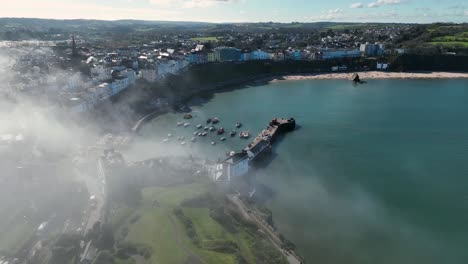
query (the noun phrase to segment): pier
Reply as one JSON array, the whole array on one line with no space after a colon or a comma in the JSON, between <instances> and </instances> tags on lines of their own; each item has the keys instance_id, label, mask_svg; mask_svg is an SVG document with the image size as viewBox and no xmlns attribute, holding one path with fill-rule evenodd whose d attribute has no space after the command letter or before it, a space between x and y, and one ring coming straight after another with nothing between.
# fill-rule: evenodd
<instances>
[{"instance_id":1,"label":"pier","mask_svg":"<svg viewBox=\"0 0 468 264\"><path fill-rule=\"evenodd\" d=\"M271 153L272 144L280 134L294 130L296 126L296 122L294 118L285 119L283 118L274 118L269 123L266 129L265 129L245 148L240 152L232 154L226 159L217 165L213 175L213 181L224 181L229 182L234 178L247 174L251 163L262 158L266 154Z\"/></svg>"},{"instance_id":2,"label":"pier","mask_svg":"<svg viewBox=\"0 0 468 264\"><path fill-rule=\"evenodd\" d=\"M265 129L245 148L244 148L243 152L247 153L250 159L254 160L266 151L271 151L271 144L274 142L278 135L295 129L295 119L293 118L288 119L278 118L273 118L269 123L266 129Z\"/></svg>"}]
</instances>

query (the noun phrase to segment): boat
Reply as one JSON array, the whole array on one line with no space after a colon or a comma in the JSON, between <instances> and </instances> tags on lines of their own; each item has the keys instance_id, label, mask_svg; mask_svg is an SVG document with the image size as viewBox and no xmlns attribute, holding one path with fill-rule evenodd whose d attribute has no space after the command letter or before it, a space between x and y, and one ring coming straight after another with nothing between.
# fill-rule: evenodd
<instances>
[{"instance_id":1,"label":"boat","mask_svg":"<svg viewBox=\"0 0 468 264\"><path fill-rule=\"evenodd\" d=\"M194 138L193 136L191 139L192 142L195 142L196 140L195 136Z\"/></svg>"},{"instance_id":2,"label":"boat","mask_svg":"<svg viewBox=\"0 0 468 264\"><path fill-rule=\"evenodd\" d=\"M225 131L223 127L221 127L217 130L217 134L220 134L218 135L224 134Z\"/></svg>"},{"instance_id":3,"label":"boat","mask_svg":"<svg viewBox=\"0 0 468 264\"><path fill-rule=\"evenodd\" d=\"M172 134L170 133L166 136L171 137L172 137Z\"/></svg>"},{"instance_id":4,"label":"boat","mask_svg":"<svg viewBox=\"0 0 468 264\"><path fill-rule=\"evenodd\" d=\"M205 125L204 130L209 130L209 128L210 127L206 126Z\"/></svg>"},{"instance_id":5,"label":"boat","mask_svg":"<svg viewBox=\"0 0 468 264\"><path fill-rule=\"evenodd\" d=\"M231 151L229 154L231 156L233 156L237 153L235 151Z\"/></svg>"},{"instance_id":6,"label":"boat","mask_svg":"<svg viewBox=\"0 0 468 264\"><path fill-rule=\"evenodd\" d=\"M184 123L183 126L186 127L190 126L190 123Z\"/></svg>"},{"instance_id":7,"label":"boat","mask_svg":"<svg viewBox=\"0 0 468 264\"><path fill-rule=\"evenodd\" d=\"M169 142L169 139L164 139L162 142L164 143Z\"/></svg>"},{"instance_id":8,"label":"boat","mask_svg":"<svg viewBox=\"0 0 468 264\"><path fill-rule=\"evenodd\" d=\"M227 139L224 137L223 137L219 140L224 141Z\"/></svg>"},{"instance_id":9,"label":"boat","mask_svg":"<svg viewBox=\"0 0 468 264\"><path fill-rule=\"evenodd\" d=\"M233 137L238 133L234 130L233 129L230 133L230 136Z\"/></svg>"},{"instance_id":10,"label":"boat","mask_svg":"<svg viewBox=\"0 0 468 264\"><path fill-rule=\"evenodd\" d=\"M196 135L200 132L195 131L194 133L193 131L193 135L197 136Z\"/></svg>"},{"instance_id":11,"label":"boat","mask_svg":"<svg viewBox=\"0 0 468 264\"><path fill-rule=\"evenodd\" d=\"M200 124L199 123L196 127L197 129L201 129L203 126Z\"/></svg>"},{"instance_id":12,"label":"boat","mask_svg":"<svg viewBox=\"0 0 468 264\"><path fill-rule=\"evenodd\" d=\"M216 128L212 126L208 129L211 131L214 131L215 129Z\"/></svg>"},{"instance_id":13,"label":"boat","mask_svg":"<svg viewBox=\"0 0 468 264\"><path fill-rule=\"evenodd\" d=\"M214 117L212 121L213 124L215 124L219 123L219 119L216 117Z\"/></svg>"},{"instance_id":14,"label":"boat","mask_svg":"<svg viewBox=\"0 0 468 264\"><path fill-rule=\"evenodd\" d=\"M202 136L202 133L200 132L196 134L199 136Z\"/></svg>"},{"instance_id":15,"label":"boat","mask_svg":"<svg viewBox=\"0 0 468 264\"><path fill-rule=\"evenodd\" d=\"M235 124L235 127L238 128L242 127L242 123L239 122Z\"/></svg>"},{"instance_id":16,"label":"boat","mask_svg":"<svg viewBox=\"0 0 468 264\"><path fill-rule=\"evenodd\" d=\"M205 136L207 135L207 132L204 132L200 135Z\"/></svg>"},{"instance_id":17,"label":"boat","mask_svg":"<svg viewBox=\"0 0 468 264\"><path fill-rule=\"evenodd\" d=\"M212 141L211 144L212 145L216 145L216 142Z\"/></svg>"},{"instance_id":18,"label":"boat","mask_svg":"<svg viewBox=\"0 0 468 264\"><path fill-rule=\"evenodd\" d=\"M178 126L182 126L183 124L183 123L179 121L175 124Z\"/></svg>"},{"instance_id":19,"label":"boat","mask_svg":"<svg viewBox=\"0 0 468 264\"><path fill-rule=\"evenodd\" d=\"M186 119L191 119L193 117L192 114L191 114L187 113L189 114L185 114L183 118Z\"/></svg>"},{"instance_id":20,"label":"boat","mask_svg":"<svg viewBox=\"0 0 468 264\"><path fill-rule=\"evenodd\" d=\"M239 133L239 137L241 138L248 139L250 136L248 131L243 131Z\"/></svg>"},{"instance_id":21,"label":"boat","mask_svg":"<svg viewBox=\"0 0 468 264\"><path fill-rule=\"evenodd\" d=\"M207 124L210 124L212 121L211 117L210 119L209 117L206 121Z\"/></svg>"},{"instance_id":22,"label":"boat","mask_svg":"<svg viewBox=\"0 0 468 264\"><path fill-rule=\"evenodd\" d=\"M183 141L179 144L184 145L186 145L186 143L187 142Z\"/></svg>"}]
</instances>

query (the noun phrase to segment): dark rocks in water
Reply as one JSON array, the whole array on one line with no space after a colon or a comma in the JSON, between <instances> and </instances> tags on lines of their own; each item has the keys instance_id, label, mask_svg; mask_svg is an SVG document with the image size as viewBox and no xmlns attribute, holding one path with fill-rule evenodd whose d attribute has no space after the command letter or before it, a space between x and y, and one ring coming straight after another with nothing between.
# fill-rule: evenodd
<instances>
[{"instance_id":1,"label":"dark rocks in water","mask_svg":"<svg viewBox=\"0 0 468 264\"><path fill-rule=\"evenodd\" d=\"M354 75L353 73L352 80L354 83L358 83L360 84L365 83L365 82L361 80L359 74L355 73Z\"/></svg>"}]
</instances>

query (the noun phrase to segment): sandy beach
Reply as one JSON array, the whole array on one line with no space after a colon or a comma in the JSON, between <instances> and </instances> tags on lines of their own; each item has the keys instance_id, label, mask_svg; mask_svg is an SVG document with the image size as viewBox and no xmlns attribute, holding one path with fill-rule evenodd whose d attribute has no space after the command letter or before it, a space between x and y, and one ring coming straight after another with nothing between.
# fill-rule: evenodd
<instances>
[{"instance_id":1,"label":"sandy beach","mask_svg":"<svg viewBox=\"0 0 468 264\"><path fill-rule=\"evenodd\" d=\"M430 79L453 78L468 78L468 73L442 72L417 72L413 73L409 72L390 72L370 71L368 72L358 72L361 80L374 79ZM285 76L281 79L286 80L302 80L325 79L350 79L353 73L325 73L323 74L292 75Z\"/></svg>"}]
</instances>

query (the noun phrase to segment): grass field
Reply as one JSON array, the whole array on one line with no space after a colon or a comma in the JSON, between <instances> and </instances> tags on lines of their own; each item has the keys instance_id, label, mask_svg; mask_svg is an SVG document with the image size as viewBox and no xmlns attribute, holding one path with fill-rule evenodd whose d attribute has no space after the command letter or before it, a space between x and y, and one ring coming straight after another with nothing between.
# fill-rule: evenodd
<instances>
[{"instance_id":1,"label":"grass field","mask_svg":"<svg viewBox=\"0 0 468 264\"><path fill-rule=\"evenodd\" d=\"M440 45L446 47L454 47L461 46L467 48L468 48L468 41L466 42L458 42L454 41L442 42L432 41L434 42L429 42L433 45Z\"/></svg>"},{"instance_id":2,"label":"grass field","mask_svg":"<svg viewBox=\"0 0 468 264\"><path fill-rule=\"evenodd\" d=\"M34 234L36 227L29 224L23 221L24 223L17 224L11 225L7 230L3 230L0 237L0 252L4 252L14 254L20 250L25 244Z\"/></svg>"},{"instance_id":3,"label":"grass field","mask_svg":"<svg viewBox=\"0 0 468 264\"><path fill-rule=\"evenodd\" d=\"M433 38L430 44L435 45L440 45L446 47L453 47L457 46L468 47L468 31L464 31L453 35L449 35L438 37Z\"/></svg>"},{"instance_id":4,"label":"grass field","mask_svg":"<svg viewBox=\"0 0 468 264\"><path fill-rule=\"evenodd\" d=\"M117 238L125 241L148 246L152 249L152 255L147 264L155 264L162 263L166 264L184 263L189 257L198 258L205 263L221 263L232 264L237 263L236 254L224 253L211 250L210 246L225 243L234 243L239 247L239 252L248 263L255 263L255 258L251 249L254 238L241 228L235 233L231 233L226 230L216 221L210 217L210 208L181 207L185 216L191 220L200 242L199 246L195 245L192 239L188 237L185 227L182 223L173 213L174 208L178 208L183 201L197 197L211 191L212 187L209 182L203 181L172 187L147 187L142 190L142 200L138 208L132 209L123 206L114 212L110 220ZM123 228L128 229L128 233L122 238L121 232Z\"/></svg>"},{"instance_id":5,"label":"grass field","mask_svg":"<svg viewBox=\"0 0 468 264\"><path fill-rule=\"evenodd\" d=\"M206 42L216 42L218 41L217 37L211 36L207 37L196 37L191 39L195 41Z\"/></svg>"}]
</instances>

